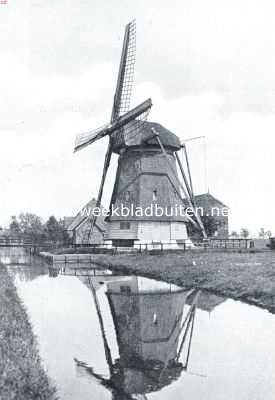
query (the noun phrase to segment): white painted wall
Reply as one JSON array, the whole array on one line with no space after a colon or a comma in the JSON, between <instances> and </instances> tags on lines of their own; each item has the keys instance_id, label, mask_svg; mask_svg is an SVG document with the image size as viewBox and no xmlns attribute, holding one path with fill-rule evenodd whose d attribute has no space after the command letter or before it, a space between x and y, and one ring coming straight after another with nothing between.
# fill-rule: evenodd
<instances>
[{"instance_id":1,"label":"white painted wall","mask_svg":"<svg viewBox=\"0 0 275 400\"><path fill-rule=\"evenodd\" d=\"M138 223L135 221L130 221L130 229L120 229L120 221L109 221L107 225L107 230L105 239L107 240L118 239L136 239L138 238L137 233L137 229Z\"/></svg>"},{"instance_id":2,"label":"white painted wall","mask_svg":"<svg viewBox=\"0 0 275 400\"><path fill-rule=\"evenodd\" d=\"M142 241L150 241L154 240L157 241L166 240L170 240L170 223L168 222L151 222L143 221L139 223L138 228L138 239Z\"/></svg>"},{"instance_id":3,"label":"white painted wall","mask_svg":"<svg viewBox=\"0 0 275 400\"><path fill-rule=\"evenodd\" d=\"M186 227L185 223L181 222L166 222L162 221L156 222L148 222L144 221L139 223L138 230L138 239L142 241L166 241L180 239L188 239L187 234Z\"/></svg>"},{"instance_id":4,"label":"white painted wall","mask_svg":"<svg viewBox=\"0 0 275 400\"><path fill-rule=\"evenodd\" d=\"M179 240L186 239L188 238L186 226L186 224L182 222L172 222L171 225L171 239Z\"/></svg>"},{"instance_id":5,"label":"white painted wall","mask_svg":"<svg viewBox=\"0 0 275 400\"><path fill-rule=\"evenodd\" d=\"M145 242L159 241L159 242L175 240L181 240L188 239L186 226L185 222L154 221L141 221L139 222L135 221L131 221L130 230L120 230L120 221L112 221L108 223L106 235L104 240L123 239L134 239Z\"/></svg>"}]
</instances>

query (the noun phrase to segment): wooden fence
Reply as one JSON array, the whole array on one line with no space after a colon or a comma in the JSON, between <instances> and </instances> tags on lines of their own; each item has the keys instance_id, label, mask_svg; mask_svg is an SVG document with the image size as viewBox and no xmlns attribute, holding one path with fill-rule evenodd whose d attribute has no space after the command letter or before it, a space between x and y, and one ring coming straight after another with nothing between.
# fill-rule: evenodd
<instances>
[{"instance_id":1,"label":"wooden fence","mask_svg":"<svg viewBox=\"0 0 275 400\"><path fill-rule=\"evenodd\" d=\"M252 245L252 239L223 239L213 238L202 242L198 242L191 245L191 242L186 240L182 240L175 243L164 243L155 241L145 244L137 244L133 247L112 247L108 244L101 243L95 244L75 244L67 245L66 248L71 249L83 249L83 253L87 249L86 251L92 254L114 254L122 252L136 253L151 252L149 253L170 252L184 252L188 250L224 250L245 249L249 249Z\"/></svg>"}]
</instances>

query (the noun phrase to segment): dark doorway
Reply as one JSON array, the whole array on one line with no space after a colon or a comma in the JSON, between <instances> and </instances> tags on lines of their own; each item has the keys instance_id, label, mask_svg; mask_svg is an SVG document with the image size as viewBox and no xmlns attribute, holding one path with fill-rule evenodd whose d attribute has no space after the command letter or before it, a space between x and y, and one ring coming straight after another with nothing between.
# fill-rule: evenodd
<instances>
[{"instance_id":1,"label":"dark doorway","mask_svg":"<svg viewBox=\"0 0 275 400\"><path fill-rule=\"evenodd\" d=\"M134 244L134 240L132 239L116 239L112 240L112 243L113 247L133 247Z\"/></svg>"}]
</instances>

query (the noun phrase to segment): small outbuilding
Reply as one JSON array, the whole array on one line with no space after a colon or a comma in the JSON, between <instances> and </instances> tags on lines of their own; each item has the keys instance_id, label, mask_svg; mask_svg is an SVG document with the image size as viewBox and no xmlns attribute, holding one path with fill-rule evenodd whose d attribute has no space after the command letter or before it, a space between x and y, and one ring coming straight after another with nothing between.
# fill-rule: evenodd
<instances>
[{"instance_id":1,"label":"small outbuilding","mask_svg":"<svg viewBox=\"0 0 275 400\"><path fill-rule=\"evenodd\" d=\"M211 218L214 222L215 228L214 232L212 236L219 239L227 239L229 236L229 230L228 215L229 207L209 193L206 193L194 196L196 207L204 222ZM187 201L186 204L188 206Z\"/></svg>"},{"instance_id":2,"label":"small outbuilding","mask_svg":"<svg viewBox=\"0 0 275 400\"><path fill-rule=\"evenodd\" d=\"M104 237L106 229L106 223L103 216L99 215L96 220L93 230L91 230L92 216L92 211L96 206L96 199L94 198L84 206L78 213L75 217L65 217L64 220L65 226L65 230L68 234L73 244L102 244L104 240Z\"/></svg>"}]
</instances>

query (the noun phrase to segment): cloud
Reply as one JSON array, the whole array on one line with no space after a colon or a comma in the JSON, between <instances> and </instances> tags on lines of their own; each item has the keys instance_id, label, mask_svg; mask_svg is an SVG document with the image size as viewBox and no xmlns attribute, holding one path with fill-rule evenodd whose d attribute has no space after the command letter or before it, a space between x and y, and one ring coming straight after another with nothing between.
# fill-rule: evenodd
<instances>
[{"instance_id":1,"label":"cloud","mask_svg":"<svg viewBox=\"0 0 275 400\"><path fill-rule=\"evenodd\" d=\"M275 38L273 34L274 2L256 0L249 3L245 0L233 1L174 1L172 6L163 1L114 2L61 0L56 2L13 0L0 13L0 41L2 56L0 67L1 112L0 129L3 142L0 148L1 187L4 194L1 199L0 220L6 222L9 216L24 210L31 210L46 217L52 213L62 216L74 213L97 192L107 140L100 142L73 156L74 134L94 128L109 120L125 23L137 17L137 53L136 82L133 105L151 96L154 104L150 118L161 123L182 138L206 135L207 149L206 155L203 141L190 142L188 146L196 190L203 193L209 185L211 192L231 207L231 219L234 229L246 225L256 231L262 224L272 229L272 205L275 195L271 181L274 141ZM115 157L107 180L104 203L108 204L117 163ZM256 207L264 204L262 212L255 211Z\"/></svg>"},{"instance_id":2,"label":"cloud","mask_svg":"<svg viewBox=\"0 0 275 400\"><path fill-rule=\"evenodd\" d=\"M262 224L272 230L272 222L275 218L275 212L273 206L275 195L275 189L271 182L273 153L275 142L275 116L270 114L262 114L250 112L240 112L229 115L225 118L221 111L226 100L225 96L213 93L184 96L173 100L166 98L165 93L155 86L148 84L143 87L146 93L149 87L156 101L149 118L161 123L179 136L182 140L194 137L205 136L205 138L187 143L194 185L196 193L202 193L210 189L211 193L230 207L230 223L236 230L247 225L255 235Z\"/></svg>"}]
</instances>

